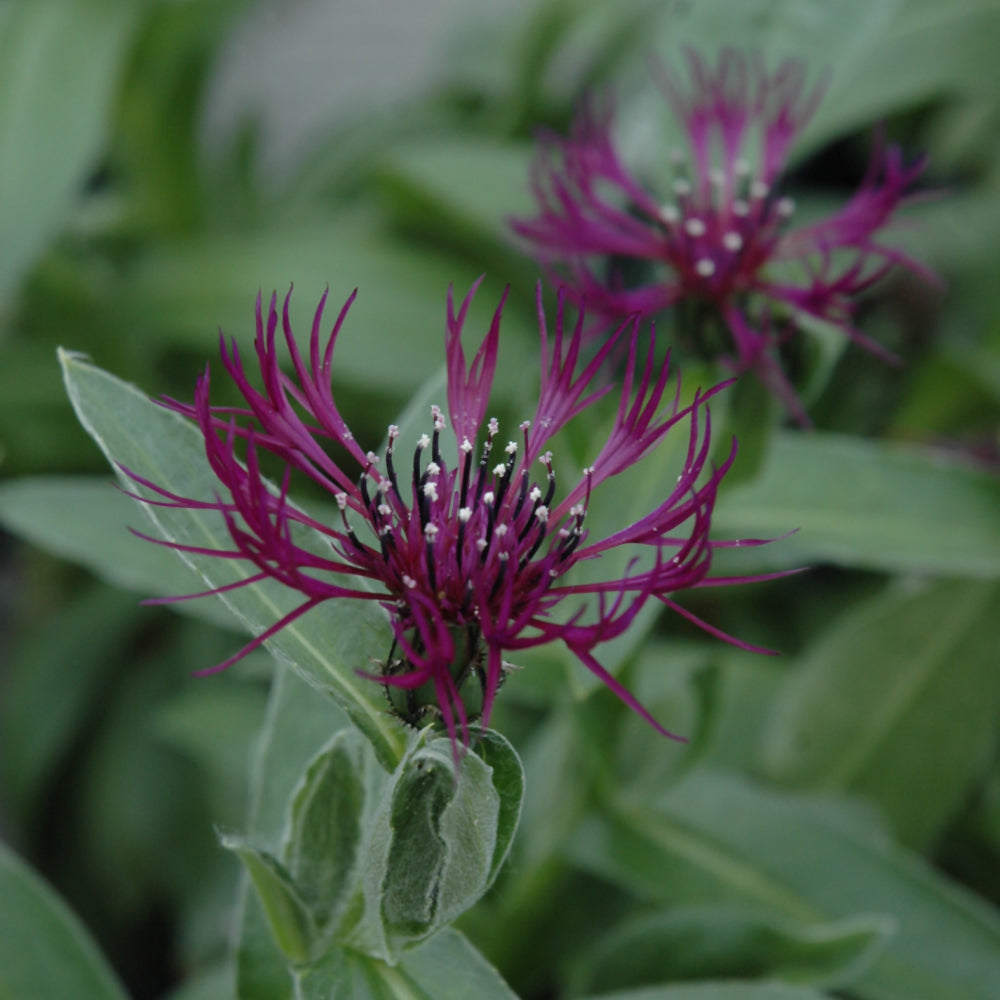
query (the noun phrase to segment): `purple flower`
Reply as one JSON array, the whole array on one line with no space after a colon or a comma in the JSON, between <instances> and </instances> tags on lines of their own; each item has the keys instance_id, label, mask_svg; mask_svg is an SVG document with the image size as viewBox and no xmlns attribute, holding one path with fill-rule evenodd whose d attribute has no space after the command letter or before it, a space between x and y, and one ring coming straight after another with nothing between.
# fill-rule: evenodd
<instances>
[{"instance_id":1,"label":"purple flower","mask_svg":"<svg viewBox=\"0 0 1000 1000\"><path fill-rule=\"evenodd\" d=\"M854 320L858 297L898 263L930 279L932 274L901 251L883 243L880 236L925 164L906 165L899 149L877 143L860 187L837 212L817 221L794 227L795 203L778 189L791 146L818 106L822 87L807 88L802 63L789 60L770 75L759 60L728 48L721 52L714 67L694 51L687 50L688 85L664 67L660 82L667 101L686 134L688 149L673 156L673 179L666 191L652 193L624 165L612 136L613 114L610 106L585 105L568 138L547 135L531 179L539 210L535 218L512 221L515 230L588 308L608 324L636 313L650 316L681 303L706 304L729 345L719 359L736 374L751 369L804 422L805 413L778 360L777 350L807 316L832 324L864 347L891 360L894 356L857 329ZM626 281L618 264L643 262L651 273L647 280Z\"/></svg>"},{"instance_id":2,"label":"purple flower","mask_svg":"<svg viewBox=\"0 0 1000 1000\"><path fill-rule=\"evenodd\" d=\"M687 406L668 390L668 363L653 364L652 346L640 351L636 321L620 326L586 364L581 361L582 317L567 331L561 297L553 336L548 332L539 294L541 389L535 413L508 438L486 411L496 366L503 300L470 363L462 346L462 330L475 285L456 313L449 291L446 332L447 408L431 407L428 426L411 456L398 453L399 429L391 424L382 456L362 448L342 418L331 388L334 346L354 296L341 309L328 339L320 337L325 295L315 314L308 348L299 347L289 321L287 297L280 318L275 296L265 317L258 297L255 348L262 388L254 387L235 343L221 343L222 365L246 402L237 408L211 405L208 370L199 380L193 405L165 399L165 405L197 421L220 489L216 499L179 496L135 475L166 506L218 511L225 519L234 546L226 551L161 542L184 551L247 561L257 570L247 580L208 592L216 593L272 577L300 593L301 604L215 669L223 668L305 613L331 600L377 601L389 612L395 639L383 662L368 676L385 686L393 711L411 724L442 721L453 739L467 739L469 721L487 720L508 666L505 654L559 640L624 701L658 729L665 731L599 662L594 649L625 631L651 598L698 622L674 602L675 590L728 581L706 578L715 542L707 538L717 489L732 457L717 469L709 464L710 420L706 403L721 387L697 393ZM586 518L593 491L649 454L674 429L688 439L682 471L672 491L649 513L606 538L591 539ZM612 388L587 389L619 339L627 340L627 364L616 418L607 439L581 475L564 486L547 445L560 428ZM305 474L329 494L339 510L323 521L306 514L289 496L291 473ZM568 582L567 575L577 564L607 557L620 548L636 553L627 568L597 582ZM271 487L260 471L265 452L283 468L279 488ZM302 544L303 525L326 540L323 548ZM291 375L280 368L280 338L291 360Z\"/></svg>"}]
</instances>

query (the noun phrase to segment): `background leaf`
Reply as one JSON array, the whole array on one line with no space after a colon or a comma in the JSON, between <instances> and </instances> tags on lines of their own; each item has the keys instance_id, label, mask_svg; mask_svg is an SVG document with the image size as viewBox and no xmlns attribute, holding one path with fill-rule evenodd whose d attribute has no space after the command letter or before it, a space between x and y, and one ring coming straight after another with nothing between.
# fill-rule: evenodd
<instances>
[{"instance_id":1,"label":"background leaf","mask_svg":"<svg viewBox=\"0 0 1000 1000\"><path fill-rule=\"evenodd\" d=\"M130 38L141 17L142 5L132 0L49 0L43 4L8 2L0 6L0 232L4 235L0 261L0 301L6 300L28 268L64 223L69 209L80 195L100 153L111 114L116 85L128 55Z\"/></svg>"},{"instance_id":2,"label":"background leaf","mask_svg":"<svg viewBox=\"0 0 1000 1000\"><path fill-rule=\"evenodd\" d=\"M717 565L731 569L753 562L769 566L799 566L819 561L891 572L905 571L990 578L1000 575L1000 476L957 456L923 448L831 435L786 433L777 435L759 478L721 493L712 524L718 538L774 538L794 530L792 536L751 551L720 555Z\"/></svg>"},{"instance_id":3,"label":"background leaf","mask_svg":"<svg viewBox=\"0 0 1000 1000\"><path fill-rule=\"evenodd\" d=\"M110 479L93 477L37 476L0 484L0 522L6 529L67 560L83 565L111 584L149 596L183 595L203 589L202 579L170 551L136 538L127 528L146 528L136 502L114 486ZM180 602L172 607L231 629L237 627L231 614L213 600Z\"/></svg>"},{"instance_id":4,"label":"background leaf","mask_svg":"<svg viewBox=\"0 0 1000 1000\"><path fill-rule=\"evenodd\" d=\"M627 886L646 899L676 902L739 903L799 921L814 922L864 915L888 916L898 922L898 931L871 969L852 985L852 993L873 1000L991 1000L1000 985L1000 919L991 907L892 843L866 819L828 803L767 792L736 778L700 771L670 791L653 809L646 803L625 804L589 818L572 842L572 856L588 867Z\"/></svg>"},{"instance_id":5,"label":"background leaf","mask_svg":"<svg viewBox=\"0 0 1000 1000\"><path fill-rule=\"evenodd\" d=\"M126 1000L126 995L79 921L53 893L7 848L0 842L0 994L7 1000L38 1000L51 997L72 997L81 1000Z\"/></svg>"},{"instance_id":6,"label":"background leaf","mask_svg":"<svg viewBox=\"0 0 1000 1000\"><path fill-rule=\"evenodd\" d=\"M822 1000L825 995L806 988L799 988L778 983L754 983L724 982L654 987L603 994L599 997L590 997L586 1000Z\"/></svg>"},{"instance_id":7,"label":"background leaf","mask_svg":"<svg viewBox=\"0 0 1000 1000\"><path fill-rule=\"evenodd\" d=\"M787 674L765 725L764 762L768 775L784 783L812 789L860 793L873 799L886 813L898 838L918 848L932 841L967 796L975 778L983 772L995 743L995 722L1000 694L1000 673L997 669L997 622L1000 615L1000 590L996 583L942 581L925 587L898 587L839 620L829 632L820 636L802 663Z\"/></svg>"}]
</instances>

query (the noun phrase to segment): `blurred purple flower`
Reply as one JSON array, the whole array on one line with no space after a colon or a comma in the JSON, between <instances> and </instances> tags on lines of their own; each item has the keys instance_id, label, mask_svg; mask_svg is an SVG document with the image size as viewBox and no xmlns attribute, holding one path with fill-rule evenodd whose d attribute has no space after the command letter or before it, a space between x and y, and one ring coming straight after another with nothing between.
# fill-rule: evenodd
<instances>
[{"instance_id":1,"label":"blurred purple flower","mask_svg":"<svg viewBox=\"0 0 1000 1000\"><path fill-rule=\"evenodd\" d=\"M707 304L726 332L731 345L719 359L735 373L751 370L805 423L805 413L776 356L776 348L795 332L797 321L808 316L834 325L865 348L891 361L894 355L859 331L853 322L859 296L898 264L933 280L933 274L906 254L881 242L881 234L924 167L923 160L907 166L899 149L877 142L861 186L838 211L816 222L792 227L795 203L777 189L791 146L820 103L822 86L806 89L804 65L790 59L769 75L761 61L727 47L714 65L692 50L686 51L688 84L663 67L659 83L687 138L688 151L673 154L673 180L666 200L648 190L622 162L612 137L613 108L587 103L566 138L547 133L533 169L532 184L539 211L535 218L512 220L513 227L542 262L554 268L560 282L608 325L636 313L649 316L684 302ZM638 261L654 265L653 277L629 284L616 265Z\"/></svg>"},{"instance_id":2,"label":"blurred purple flower","mask_svg":"<svg viewBox=\"0 0 1000 1000\"><path fill-rule=\"evenodd\" d=\"M165 400L166 406L197 421L221 492L214 500L179 496L133 474L165 506L218 511L225 519L234 547L225 551L159 542L182 551L247 561L257 569L248 579L207 592L216 593L272 578L301 593L303 602L215 669L222 669L310 610L332 599L376 601L388 611L396 639L370 677L385 686L394 712L412 724L442 721L453 740L468 738L467 724L479 716L485 724L507 668L503 654L559 640L626 703L662 732L666 732L597 660L594 649L624 632L648 600L656 599L723 638L729 639L676 605L675 590L733 581L706 578L715 542L707 538L717 488L731 461L711 467L708 401L721 387L696 393L689 405L667 396L669 365L640 350L635 320L617 329L586 364L580 365L582 317L566 331L561 297L553 336L549 336L539 294L542 387L534 416L507 442L486 412L496 365L503 300L469 365L460 338L475 285L456 313L449 291L446 334L447 412L432 406L428 432L420 437L411 461L399 462L399 428L390 425L384 457L362 449L342 418L331 390L334 346L354 295L344 305L325 344L320 333L325 294L315 314L308 350L303 352L293 336L288 313L290 293L280 317L275 296L265 317L258 297L255 347L263 390L253 387L235 343L221 343L222 365L246 401L243 407L212 406L208 370L198 382L194 404ZM671 493L644 517L601 540L591 540L585 524L592 491L645 457L673 429L688 436L683 469ZM548 442L567 422L610 390L587 388L620 337L627 341L627 364L616 418L606 441L581 477L560 492ZM340 513L325 521L312 518L288 498L292 471L309 476L335 499ZM566 574L578 563L603 558L621 547L636 553L624 573L599 582L566 582ZM278 490L267 483L260 470L264 452L285 468ZM276 333L279 319L294 374L281 371ZM303 525L327 540L329 550L301 544ZM324 444L332 443L345 458L334 457ZM451 449L444 438L450 419Z\"/></svg>"}]
</instances>

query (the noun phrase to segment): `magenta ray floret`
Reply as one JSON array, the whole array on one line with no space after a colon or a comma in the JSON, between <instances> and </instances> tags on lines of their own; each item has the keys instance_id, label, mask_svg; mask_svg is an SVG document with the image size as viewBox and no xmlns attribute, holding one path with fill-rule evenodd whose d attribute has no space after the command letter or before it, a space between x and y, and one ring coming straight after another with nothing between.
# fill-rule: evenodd
<instances>
[{"instance_id":1,"label":"magenta ray floret","mask_svg":"<svg viewBox=\"0 0 1000 1000\"><path fill-rule=\"evenodd\" d=\"M607 326L637 312L649 316L687 301L709 304L733 346L719 359L734 372L753 370L803 422L805 414L778 360L775 348L795 330L797 318L813 317L832 324L870 350L891 358L891 354L857 329L854 320L858 296L898 264L933 280L928 270L901 251L883 243L881 235L924 167L923 160L906 166L899 150L877 142L862 186L837 212L816 222L794 227L795 203L778 189L791 147L821 101L822 86L807 87L803 64L789 59L770 74L760 60L727 47L713 64L691 49L686 52L687 82L667 67L660 70L660 87L686 135L688 149L674 154L670 189L654 194L626 167L613 139L613 108L592 101L584 106L568 137L546 135L531 178L539 214L511 223L543 263ZM608 262L614 259L652 264L653 276L630 286Z\"/></svg>"},{"instance_id":2,"label":"magenta ray floret","mask_svg":"<svg viewBox=\"0 0 1000 1000\"><path fill-rule=\"evenodd\" d=\"M447 412L433 405L428 424L411 457L399 455L399 428L390 425L383 455L362 449L340 414L331 387L334 347L353 297L343 306L325 344L320 331L326 295L317 308L307 350L300 349L289 322L289 295L281 312L273 295L266 316L258 297L255 349L262 389L254 388L236 343L221 343L222 365L246 401L238 408L211 405L209 371L200 378L192 405L167 399L164 405L198 422L220 491L214 500L180 496L136 476L131 477L155 494L149 503L217 511L225 518L233 545L225 550L173 548L248 561L257 572L212 594L270 577L301 593L302 604L216 669L223 668L308 611L330 600L378 601L389 614L396 639L383 664L368 675L386 687L393 710L412 724L440 720L456 740L476 716L486 721L507 668L504 653L560 640L632 708L663 732L661 725L597 661L595 648L623 632L650 598L674 607L674 591L706 584L714 543L708 536L715 494L732 458L716 469L709 463L710 423L707 402L721 387L698 393L683 406L678 389L668 397L669 362L654 363L652 342L640 351L637 321L622 324L588 361L581 360L583 317L569 327L560 297L553 333L548 330L539 294L541 389L535 413L509 438L486 413L497 360L502 300L485 338L468 363L461 337L475 285L456 311L449 291L446 326ZM607 538L591 539L585 523L592 492L649 454L670 431L687 435L686 457L675 487L649 513ZM561 427L611 388L590 389L600 368L620 340L628 354L626 377L610 436L577 481L562 485L548 444ZM288 496L293 471L308 476L332 496L339 511L329 520L313 519ZM595 560L625 545L637 554L623 575L586 583L571 583L566 574L581 561ZM264 452L279 459L285 470L276 488L260 472ZM302 525L325 539L327 548L301 545ZM291 358L291 374L280 368L280 339Z\"/></svg>"}]
</instances>

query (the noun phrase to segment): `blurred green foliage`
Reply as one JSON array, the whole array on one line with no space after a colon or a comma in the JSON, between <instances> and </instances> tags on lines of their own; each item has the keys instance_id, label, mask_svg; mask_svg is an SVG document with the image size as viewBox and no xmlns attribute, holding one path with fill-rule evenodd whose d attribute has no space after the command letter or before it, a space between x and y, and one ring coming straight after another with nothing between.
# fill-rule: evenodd
<instances>
[{"instance_id":1,"label":"blurred green foliage","mask_svg":"<svg viewBox=\"0 0 1000 1000\"><path fill-rule=\"evenodd\" d=\"M237 0L5 0L0 12L0 522L9 532L0 545L0 824L5 840L67 900L89 930L6 847L0 855L0 994L22 996L120 997L111 965L136 999L216 1000L290 997L257 903L237 899L237 869L213 831L247 829L276 851L291 788L307 759L347 722L341 711L286 672L260 654L211 680L189 676L237 649L239 624L218 606L137 607L137 599L201 588L170 554L131 538L125 526L149 530L139 509L109 486L106 463L73 416L55 354L65 346L151 393L188 398L222 331L247 343L255 295L294 286L293 323L305 328L325 286L336 309L354 286L360 293L336 352L335 388L359 437L377 446L386 425L440 369L445 290L487 273L469 324L481 330L505 285L511 285L496 406L519 413L533 392L535 266L518 251L504 220L529 208L526 183L535 127L565 128L586 89L613 83L642 171L655 177L674 139L645 58L729 43L803 60L830 84L789 179L804 210L831 204L862 171L876 121L911 154L928 153L927 197L909 208L895 239L942 275L943 291L903 277L882 284L864 307L863 325L906 359L894 369L855 349L837 350L810 403L817 431L780 430L718 502L719 536L798 534L764 547L726 551L719 572L745 573L810 563L812 572L763 585L703 591L685 603L716 625L784 652L781 660L754 658L652 614L614 645L609 663L666 725L693 738L687 747L665 742L557 652L534 652L504 690L494 721L525 757L526 802L511 861L480 906L392 968L342 950L309 976L306 996L510 997L489 961L523 1000L622 990L621 1000L816 1000L991 1000L1000 994L1000 768L998 762L1000 515L1000 139L1000 3L995 0L629 0L537 0L501 17L470 4L433 85L407 99L340 118L280 180L260 167L264 131L244 120L226 145L207 150L202 125L212 73L250 6ZM645 468L588 516L613 524L665 488L670 470ZM58 962L24 944L48 939Z\"/></svg>"}]
</instances>

